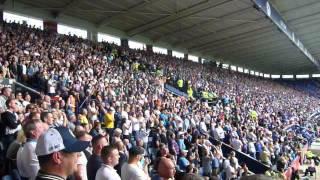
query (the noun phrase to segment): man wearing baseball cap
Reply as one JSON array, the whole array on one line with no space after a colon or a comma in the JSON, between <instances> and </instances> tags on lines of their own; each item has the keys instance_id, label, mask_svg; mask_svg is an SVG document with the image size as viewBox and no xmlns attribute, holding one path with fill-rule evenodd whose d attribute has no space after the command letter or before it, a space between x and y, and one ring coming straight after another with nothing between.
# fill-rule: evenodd
<instances>
[{"instance_id":1,"label":"man wearing baseball cap","mask_svg":"<svg viewBox=\"0 0 320 180\"><path fill-rule=\"evenodd\" d=\"M36 178L38 180L46 179L49 180L65 180L68 176L73 174L77 167L77 161L79 152L83 151L88 147L90 142L77 140L69 129L64 127L58 127L56 128L51 128L41 136L38 140L36 148L36 154L37 154L40 166L40 169Z\"/></svg>"}]
</instances>

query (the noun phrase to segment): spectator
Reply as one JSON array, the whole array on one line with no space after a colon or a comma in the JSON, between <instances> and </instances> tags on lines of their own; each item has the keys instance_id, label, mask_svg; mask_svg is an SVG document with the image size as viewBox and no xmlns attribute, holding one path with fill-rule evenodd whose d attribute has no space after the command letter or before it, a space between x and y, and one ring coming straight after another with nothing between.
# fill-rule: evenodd
<instances>
[{"instance_id":1,"label":"spectator","mask_svg":"<svg viewBox=\"0 0 320 180\"><path fill-rule=\"evenodd\" d=\"M88 179L87 174L87 164L88 160L91 155L91 151L92 150L88 149L89 147L83 151L79 153L79 154L77 162L77 168L75 172L74 173L74 177L77 179L82 180L86 180ZM81 131L76 134L77 139L81 141L91 142L92 141L92 137L86 132L85 131Z\"/></svg>"},{"instance_id":2,"label":"spectator","mask_svg":"<svg viewBox=\"0 0 320 180\"><path fill-rule=\"evenodd\" d=\"M180 170L185 172L187 167L190 163L186 157L186 156L188 152L189 151L183 150L185 151L181 151L181 154L178 160L179 170L180 168Z\"/></svg>"},{"instance_id":3,"label":"spectator","mask_svg":"<svg viewBox=\"0 0 320 180\"><path fill-rule=\"evenodd\" d=\"M110 136L111 138L113 134L113 130L115 126L114 125L114 115L110 107L105 114L104 118L105 122L104 120L105 124L105 128L107 129L107 132Z\"/></svg>"},{"instance_id":4,"label":"spectator","mask_svg":"<svg viewBox=\"0 0 320 180\"><path fill-rule=\"evenodd\" d=\"M159 162L158 163L157 168L157 172L158 174L153 177L152 176L152 180L158 180L163 179L165 180L174 179L174 178L176 171L175 166L172 160L168 158L163 158L165 157L161 158Z\"/></svg>"},{"instance_id":5,"label":"spectator","mask_svg":"<svg viewBox=\"0 0 320 180\"><path fill-rule=\"evenodd\" d=\"M115 170L116 169L118 174L121 175L121 168L124 163L128 161L128 154L126 149L122 141L117 141L119 142L115 142L117 143L115 144L119 152L120 157L119 159L119 163L115 166Z\"/></svg>"},{"instance_id":6,"label":"spectator","mask_svg":"<svg viewBox=\"0 0 320 180\"><path fill-rule=\"evenodd\" d=\"M93 137L92 141L91 141L93 149L92 151L92 155L89 157L87 165L87 174L88 180L94 180L97 172L103 162L102 163L101 152L103 148L104 147L108 145L107 137L100 135L97 136Z\"/></svg>"},{"instance_id":7,"label":"spectator","mask_svg":"<svg viewBox=\"0 0 320 180\"><path fill-rule=\"evenodd\" d=\"M95 180L121 180L120 176L114 168L119 162L119 158L120 158L118 149L114 146L112 146L108 145L110 146L105 146L102 150L101 155L103 162L102 166L100 168L97 172Z\"/></svg>"},{"instance_id":8,"label":"spectator","mask_svg":"<svg viewBox=\"0 0 320 180\"><path fill-rule=\"evenodd\" d=\"M153 168L158 157L167 157L173 159L174 165L183 150L189 150L186 159L193 165L192 173L197 172L203 168L207 169L210 161L205 162L206 152L214 152L213 161L222 161L213 163L218 175L218 166L222 165L223 154L220 142L215 143L213 139L222 141L241 151L259 159L264 153L263 146L265 146L268 157L268 164L273 165L286 155L290 161L285 161L286 165L294 158L304 145L304 138L310 143L317 134L313 132L313 124L307 121L309 113L315 111L320 101L309 94L287 86L278 82L238 73L220 68L195 63L164 55L126 48L107 43L97 43L75 37L54 34L14 23L4 23L3 29L0 33L0 62L4 68L6 77L18 76L18 80L45 93L39 98L33 99L28 95L24 99L28 105L15 111L18 115L18 121L25 123L33 119L39 119L42 112L52 112L53 126L63 126L75 131L75 135L84 130L95 135L100 134L105 135L99 124L95 125L96 120L106 123L110 140L115 139L112 131L116 128L122 128L122 135L116 134L116 141L124 143L123 153L134 145L143 146L153 162L149 168ZM184 81L181 91L192 90L194 99L187 99L181 96L174 96L163 87L169 84L177 88L177 80ZM198 94L203 94L207 96L205 101L199 100ZM79 119L79 109L86 109L87 113L82 114ZM109 121L105 122L106 109L110 114ZM48 96L49 90L55 97ZM22 101L21 97L17 95L17 100ZM211 130L209 139L207 130ZM81 119L82 126L77 126ZM230 163L232 157L225 161ZM98 168L94 169L94 177Z\"/></svg>"},{"instance_id":9,"label":"spectator","mask_svg":"<svg viewBox=\"0 0 320 180\"><path fill-rule=\"evenodd\" d=\"M89 146L89 142L84 141L80 141L74 138L74 137L67 128L63 127L59 127L57 128L52 128L50 129L42 135L40 137L36 146L36 153L38 157L40 168L36 179L59 179L63 178L66 179L70 175L72 175L76 169L78 156L78 153L84 150Z\"/></svg>"},{"instance_id":10,"label":"spectator","mask_svg":"<svg viewBox=\"0 0 320 180\"><path fill-rule=\"evenodd\" d=\"M42 133L43 133L43 126L41 121L39 120L30 120L24 124L23 129L25 136L27 139L26 143L22 146L20 147L18 152L17 153L17 165L19 172L19 173L23 178L34 179L37 175L39 169L40 169L38 160L37 156L35 152L37 141Z\"/></svg>"},{"instance_id":11,"label":"spectator","mask_svg":"<svg viewBox=\"0 0 320 180\"><path fill-rule=\"evenodd\" d=\"M42 122L46 123L49 128L55 127L54 126L54 121L52 113L51 113L47 111L43 111L41 114L41 118Z\"/></svg>"},{"instance_id":12,"label":"spectator","mask_svg":"<svg viewBox=\"0 0 320 180\"><path fill-rule=\"evenodd\" d=\"M2 87L0 98L0 112L4 112L7 109L6 102L8 99L9 98L10 98L12 93L12 89L8 87L4 87L3 89Z\"/></svg>"},{"instance_id":13,"label":"spectator","mask_svg":"<svg viewBox=\"0 0 320 180\"><path fill-rule=\"evenodd\" d=\"M17 133L21 128L21 120L17 118L16 110L17 112L16 100L14 99L8 99L6 102L6 104L7 110L1 114L0 130L1 140L3 147L2 157L5 157L6 152L10 144L16 139L16 135Z\"/></svg>"},{"instance_id":14,"label":"spectator","mask_svg":"<svg viewBox=\"0 0 320 180\"><path fill-rule=\"evenodd\" d=\"M7 151L6 158L11 161L10 162L8 169L17 169L17 155L18 151L22 145L26 142L26 136L25 138L23 130L20 130L17 135L17 137L15 141L11 143Z\"/></svg>"},{"instance_id":15,"label":"spectator","mask_svg":"<svg viewBox=\"0 0 320 180\"><path fill-rule=\"evenodd\" d=\"M129 149L129 156L128 163L126 163L122 166L121 171L121 179L124 180L128 180L132 179L139 180L146 180L150 179L150 178L148 174L148 168L149 162L146 158L144 161L144 162L140 160L143 160L144 149L140 147L134 146ZM140 169L139 165L139 162L142 162L142 165L141 163L143 169Z\"/></svg>"}]
</instances>

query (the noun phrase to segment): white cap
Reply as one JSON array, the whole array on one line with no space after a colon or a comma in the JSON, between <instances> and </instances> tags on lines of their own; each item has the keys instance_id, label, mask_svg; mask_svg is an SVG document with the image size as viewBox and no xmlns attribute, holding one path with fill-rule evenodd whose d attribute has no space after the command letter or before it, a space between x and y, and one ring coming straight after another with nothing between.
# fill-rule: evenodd
<instances>
[{"instance_id":1,"label":"white cap","mask_svg":"<svg viewBox=\"0 0 320 180\"><path fill-rule=\"evenodd\" d=\"M71 153L76 152L80 152L84 150L89 146L90 142L88 141L83 141L77 140L70 130L71 129L69 129L65 127L58 127L54 128L51 128L46 132L42 135L39 138L37 143L35 153L36 151L37 156L49 155L49 154L63 150L66 152Z\"/></svg>"},{"instance_id":2,"label":"white cap","mask_svg":"<svg viewBox=\"0 0 320 180\"><path fill-rule=\"evenodd\" d=\"M55 128L50 128L49 130L42 135L40 137L37 142L36 150L35 151L38 156L48 155L54 152L57 152L62 150L65 149L65 148L62 137L58 131L59 130L53 129Z\"/></svg>"}]
</instances>

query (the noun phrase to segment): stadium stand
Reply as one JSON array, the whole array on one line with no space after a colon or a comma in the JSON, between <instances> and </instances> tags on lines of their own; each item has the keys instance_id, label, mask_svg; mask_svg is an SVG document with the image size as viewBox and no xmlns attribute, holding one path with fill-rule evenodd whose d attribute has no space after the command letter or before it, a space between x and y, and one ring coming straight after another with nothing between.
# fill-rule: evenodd
<instances>
[{"instance_id":1,"label":"stadium stand","mask_svg":"<svg viewBox=\"0 0 320 180\"><path fill-rule=\"evenodd\" d=\"M320 82L316 79L304 79L302 80L281 80L280 82L284 83L286 85L301 91L305 91L303 92L308 93L313 96L319 98L320 96L320 90L319 92L320 86Z\"/></svg>"},{"instance_id":2,"label":"stadium stand","mask_svg":"<svg viewBox=\"0 0 320 180\"><path fill-rule=\"evenodd\" d=\"M13 23L3 23L0 42L1 77L15 80L39 91L40 95L31 98L29 93L17 91L13 94L11 88L3 88L0 98L1 118L1 131L3 175L7 174L24 179L45 178L57 171L62 178L97 179L94 174L99 171L99 178L116 169L119 176L113 178L156 179L162 177L172 178L182 173L191 173L214 178L233 179L238 177L247 176L251 173L265 173L274 178L285 178L286 168L303 153L304 149L318 134L318 127L306 121L310 112L314 112L320 100L308 94L274 81L235 72L217 67L207 66L169 56L121 47L114 44L93 42L73 36L60 35ZM91 140L92 147L79 146ZM257 166L264 166L264 172L255 171ZM71 142L79 143L78 149L72 148ZM71 136L66 128L70 129L76 137ZM113 145L107 149L102 147L106 145ZM313 87L307 87L310 91L314 91ZM47 139L51 135L58 138ZM79 158L73 157L76 151ZM25 157L26 152L31 156ZM25 158L22 163L21 156ZM121 164L122 168L115 165Z\"/></svg>"}]
</instances>

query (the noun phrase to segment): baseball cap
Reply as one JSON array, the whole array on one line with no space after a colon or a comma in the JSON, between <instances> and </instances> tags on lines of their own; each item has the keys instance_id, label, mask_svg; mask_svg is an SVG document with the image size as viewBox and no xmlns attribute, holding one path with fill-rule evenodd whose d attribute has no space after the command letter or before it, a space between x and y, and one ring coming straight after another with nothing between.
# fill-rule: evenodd
<instances>
[{"instance_id":1,"label":"baseball cap","mask_svg":"<svg viewBox=\"0 0 320 180\"><path fill-rule=\"evenodd\" d=\"M89 146L90 142L88 141L83 141L77 140L70 130L68 128L64 127L58 127L54 128L51 128L39 137L38 141L37 142L36 149L35 151L37 156L41 156L48 155L54 152L57 152L63 150L63 151L72 153L73 152L80 152L84 150Z\"/></svg>"},{"instance_id":2,"label":"baseball cap","mask_svg":"<svg viewBox=\"0 0 320 180\"><path fill-rule=\"evenodd\" d=\"M129 155L133 155L134 156L139 155L143 155L144 153L144 149L142 147L136 146L134 146L130 148L129 151Z\"/></svg>"}]
</instances>

